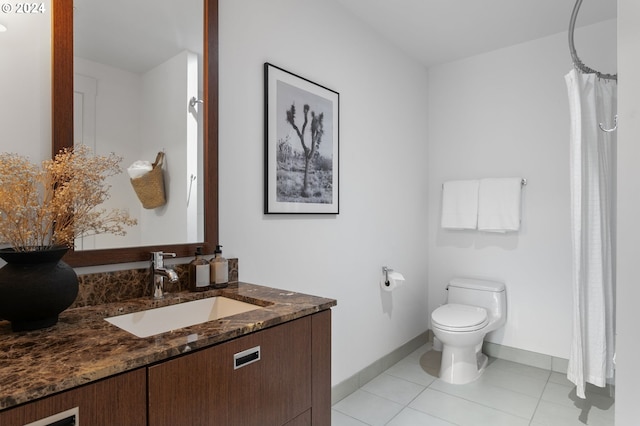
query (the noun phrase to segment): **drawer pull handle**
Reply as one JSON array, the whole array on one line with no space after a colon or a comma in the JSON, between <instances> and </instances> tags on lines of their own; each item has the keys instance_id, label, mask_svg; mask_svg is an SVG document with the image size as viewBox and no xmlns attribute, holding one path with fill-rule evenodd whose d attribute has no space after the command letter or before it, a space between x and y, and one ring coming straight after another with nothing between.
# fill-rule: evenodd
<instances>
[{"instance_id":1,"label":"drawer pull handle","mask_svg":"<svg viewBox=\"0 0 640 426\"><path fill-rule=\"evenodd\" d=\"M245 366L260 360L260 346L256 346L256 347L234 354L234 370Z\"/></svg>"},{"instance_id":2,"label":"drawer pull handle","mask_svg":"<svg viewBox=\"0 0 640 426\"><path fill-rule=\"evenodd\" d=\"M79 407L74 407L74 408L61 412L25 425L26 426L79 426Z\"/></svg>"}]
</instances>

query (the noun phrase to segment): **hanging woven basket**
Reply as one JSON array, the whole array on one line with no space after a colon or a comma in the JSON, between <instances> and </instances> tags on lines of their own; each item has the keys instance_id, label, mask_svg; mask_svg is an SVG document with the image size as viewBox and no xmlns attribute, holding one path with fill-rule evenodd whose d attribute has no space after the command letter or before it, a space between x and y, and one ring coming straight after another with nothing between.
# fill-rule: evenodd
<instances>
[{"instance_id":1,"label":"hanging woven basket","mask_svg":"<svg viewBox=\"0 0 640 426\"><path fill-rule=\"evenodd\" d=\"M140 201L145 209L153 209L162 206L166 204L166 200L164 182L164 176L162 166L164 159L164 152L159 152L154 163L152 165L152 170L145 174L139 177L130 179L132 185Z\"/></svg>"}]
</instances>

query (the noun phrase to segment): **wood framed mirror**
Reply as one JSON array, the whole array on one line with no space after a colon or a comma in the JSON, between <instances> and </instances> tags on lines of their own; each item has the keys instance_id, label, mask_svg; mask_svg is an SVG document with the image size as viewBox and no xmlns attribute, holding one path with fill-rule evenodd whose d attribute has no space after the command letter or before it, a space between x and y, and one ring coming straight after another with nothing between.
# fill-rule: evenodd
<instances>
[{"instance_id":1,"label":"wood framed mirror","mask_svg":"<svg viewBox=\"0 0 640 426\"><path fill-rule=\"evenodd\" d=\"M203 165L204 241L195 243L181 243L78 251L71 249L63 259L74 267L144 261L149 260L151 251L175 252L178 257L192 256L197 246L202 246L204 253L212 253L218 241L218 0L204 0L204 48L203 55L204 63L203 104L205 121L203 131ZM73 0L52 0L52 155L64 148L73 146L74 142L74 50Z\"/></svg>"}]
</instances>

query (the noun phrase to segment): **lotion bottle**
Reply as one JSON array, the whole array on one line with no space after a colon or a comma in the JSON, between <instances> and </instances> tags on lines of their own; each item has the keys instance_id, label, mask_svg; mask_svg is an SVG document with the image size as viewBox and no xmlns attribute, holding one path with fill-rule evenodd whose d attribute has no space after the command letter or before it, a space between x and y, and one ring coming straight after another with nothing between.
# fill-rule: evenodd
<instances>
[{"instance_id":1,"label":"lotion bottle","mask_svg":"<svg viewBox=\"0 0 640 426\"><path fill-rule=\"evenodd\" d=\"M216 288L222 288L227 287L228 283L228 263L227 259L223 258L222 255L221 245L217 245L214 253L214 257L210 263L210 277L211 287Z\"/></svg>"},{"instance_id":2,"label":"lotion bottle","mask_svg":"<svg viewBox=\"0 0 640 426\"><path fill-rule=\"evenodd\" d=\"M196 247L195 257L196 258L189 263L189 287L190 291L203 291L208 289L210 284L210 271L209 262L202 257L202 247Z\"/></svg>"}]
</instances>

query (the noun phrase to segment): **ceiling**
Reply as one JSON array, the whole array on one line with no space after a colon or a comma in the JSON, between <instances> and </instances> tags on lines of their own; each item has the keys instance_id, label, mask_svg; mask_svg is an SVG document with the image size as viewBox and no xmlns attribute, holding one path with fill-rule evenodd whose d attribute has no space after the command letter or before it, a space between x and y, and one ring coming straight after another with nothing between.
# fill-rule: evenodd
<instances>
[{"instance_id":1,"label":"ceiling","mask_svg":"<svg viewBox=\"0 0 640 426\"><path fill-rule=\"evenodd\" d=\"M575 0L335 0L359 19L370 25L383 36L428 67L483 53L558 33L567 31ZM577 27L615 18L617 14L616 0L584 0L580 8L576 23Z\"/></svg>"},{"instance_id":2,"label":"ceiling","mask_svg":"<svg viewBox=\"0 0 640 426\"><path fill-rule=\"evenodd\" d=\"M74 48L76 56L134 72L143 73L172 57L185 49L201 54L203 46L203 0L194 0L74 0Z\"/></svg>"},{"instance_id":3,"label":"ceiling","mask_svg":"<svg viewBox=\"0 0 640 426\"><path fill-rule=\"evenodd\" d=\"M567 31L575 0L333 0L345 8L345 13L350 13L428 67L554 34ZM202 47L202 0L151 0L141 1L121 0L74 0L75 18L75 49L78 56L138 72L144 72L184 49L201 53ZM577 26L582 26L613 18L617 15L616 0L584 0L577 19Z\"/></svg>"}]
</instances>

